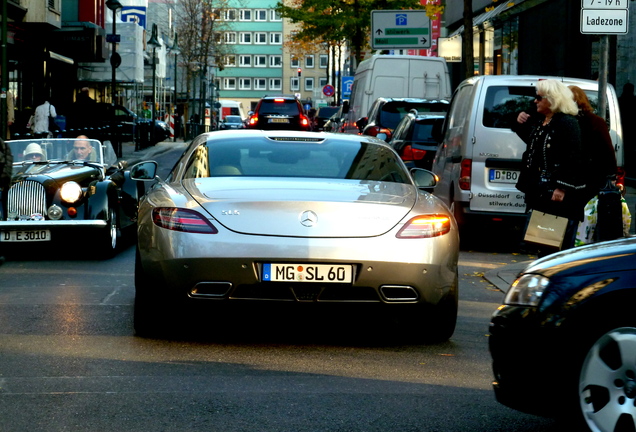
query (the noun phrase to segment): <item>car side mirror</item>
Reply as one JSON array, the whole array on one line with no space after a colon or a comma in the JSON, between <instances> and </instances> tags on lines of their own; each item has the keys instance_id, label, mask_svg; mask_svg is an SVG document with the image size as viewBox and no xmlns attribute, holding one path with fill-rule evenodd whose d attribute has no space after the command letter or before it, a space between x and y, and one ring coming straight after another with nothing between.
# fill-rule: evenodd
<instances>
[{"instance_id":1,"label":"car side mirror","mask_svg":"<svg viewBox=\"0 0 636 432\"><path fill-rule=\"evenodd\" d=\"M153 161L146 161L135 164L130 170L130 178L134 180L141 181L154 181L156 176L158 166L157 162Z\"/></svg>"},{"instance_id":2,"label":"car side mirror","mask_svg":"<svg viewBox=\"0 0 636 432\"><path fill-rule=\"evenodd\" d=\"M417 187L424 190L428 192L432 192L438 181L438 177L432 172L424 169L418 168L411 168L410 172Z\"/></svg>"}]
</instances>

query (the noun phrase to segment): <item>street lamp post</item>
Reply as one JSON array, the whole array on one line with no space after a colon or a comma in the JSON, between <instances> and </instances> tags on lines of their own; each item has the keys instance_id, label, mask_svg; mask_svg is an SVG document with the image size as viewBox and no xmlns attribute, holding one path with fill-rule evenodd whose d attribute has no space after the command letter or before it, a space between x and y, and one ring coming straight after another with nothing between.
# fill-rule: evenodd
<instances>
[{"instance_id":1,"label":"street lamp post","mask_svg":"<svg viewBox=\"0 0 636 432\"><path fill-rule=\"evenodd\" d=\"M175 32L173 44L170 51L174 54L174 90L173 109L173 113L174 119L173 123L175 126L179 123L179 129L181 126L181 121L177 122L176 118L178 113L177 110L177 69L178 71L177 57L180 53L180 50L178 46L178 36ZM177 140L177 131L175 128L174 135L174 142L178 141Z\"/></svg>"},{"instance_id":2,"label":"street lamp post","mask_svg":"<svg viewBox=\"0 0 636 432\"><path fill-rule=\"evenodd\" d=\"M151 132L151 137L153 144L155 141L156 101L156 49L160 44L157 38L158 32L157 25L153 22L151 37L147 44L153 47L152 54L152 107L151 111L152 115Z\"/></svg>"},{"instance_id":3,"label":"street lamp post","mask_svg":"<svg viewBox=\"0 0 636 432\"><path fill-rule=\"evenodd\" d=\"M111 90L111 103L112 107L111 116L111 138L115 143L115 150L118 157L122 156L121 144L116 133L115 107L116 101L116 69L121 65L121 57L116 51L119 40L119 36L116 31L117 10L123 8L122 4L117 0L107 0L106 5L113 13L112 32L110 39L112 46L112 53L110 59L112 69Z\"/></svg>"}]
</instances>

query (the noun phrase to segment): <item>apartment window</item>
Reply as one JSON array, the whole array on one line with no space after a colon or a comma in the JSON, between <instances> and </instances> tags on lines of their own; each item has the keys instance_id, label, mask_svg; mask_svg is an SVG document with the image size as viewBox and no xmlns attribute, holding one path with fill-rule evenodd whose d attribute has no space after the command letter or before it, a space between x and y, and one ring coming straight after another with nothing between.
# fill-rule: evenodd
<instances>
[{"instance_id":1,"label":"apartment window","mask_svg":"<svg viewBox=\"0 0 636 432\"><path fill-rule=\"evenodd\" d=\"M254 90L267 90L266 86L267 82L265 78L255 78L254 81Z\"/></svg>"},{"instance_id":2,"label":"apartment window","mask_svg":"<svg viewBox=\"0 0 636 432\"><path fill-rule=\"evenodd\" d=\"M239 17L240 21L251 21L252 19L252 13L251 9L241 9L239 12Z\"/></svg>"},{"instance_id":3,"label":"apartment window","mask_svg":"<svg viewBox=\"0 0 636 432\"><path fill-rule=\"evenodd\" d=\"M267 65L267 56L265 55L255 55L254 58L254 66L257 67L266 67Z\"/></svg>"},{"instance_id":4,"label":"apartment window","mask_svg":"<svg viewBox=\"0 0 636 432\"><path fill-rule=\"evenodd\" d=\"M242 67L251 67L252 65L252 56L250 55L240 55L239 58L239 66Z\"/></svg>"},{"instance_id":5,"label":"apartment window","mask_svg":"<svg viewBox=\"0 0 636 432\"><path fill-rule=\"evenodd\" d=\"M327 68L328 66L328 55L326 54L321 54L319 60L320 62L319 67L322 68Z\"/></svg>"},{"instance_id":6,"label":"apartment window","mask_svg":"<svg viewBox=\"0 0 636 432\"><path fill-rule=\"evenodd\" d=\"M296 77L292 78L291 79L290 86L290 90L293 91L300 91L300 79Z\"/></svg>"},{"instance_id":7,"label":"apartment window","mask_svg":"<svg viewBox=\"0 0 636 432\"><path fill-rule=\"evenodd\" d=\"M315 63L314 62L314 56L312 55L308 55L306 56L305 57L305 67L308 68L314 68Z\"/></svg>"},{"instance_id":8,"label":"apartment window","mask_svg":"<svg viewBox=\"0 0 636 432\"><path fill-rule=\"evenodd\" d=\"M251 44L252 42L252 33L246 32L243 32L239 33L239 40L241 44Z\"/></svg>"},{"instance_id":9,"label":"apartment window","mask_svg":"<svg viewBox=\"0 0 636 432\"><path fill-rule=\"evenodd\" d=\"M290 61L290 67L292 68L296 68L300 67L300 61L298 57L292 55Z\"/></svg>"},{"instance_id":10,"label":"apartment window","mask_svg":"<svg viewBox=\"0 0 636 432\"><path fill-rule=\"evenodd\" d=\"M227 90L235 90L236 88L236 78L224 78L224 89Z\"/></svg>"},{"instance_id":11,"label":"apartment window","mask_svg":"<svg viewBox=\"0 0 636 432\"><path fill-rule=\"evenodd\" d=\"M224 57L224 65L227 67L235 67L236 65L236 56L234 55L228 55Z\"/></svg>"},{"instance_id":12,"label":"apartment window","mask_svg":"<svg viewBox=\"0 0 636 432\"><path fill-rule=\"evenodd\" d=\"M282 21L282 18L278 11L274 9L271 9L270 12L270 21Z\"/></svg>"},{"instance_id":13,"label":"apartment window","mask_svg":"<svg viewBox=\"0 0 636 432\"><path fill-rule=\"evenodd\" d=\"M305 78L305 90L308 91L313 91L314 89L314 78L310 77L306 77L308 78Z\"/></svg>"},{"instance_id":14,"label":"apartment window","mask_svg":"<svg viewBox=\"0 0 636 432\"><path fill-rule=\"evenodd\" d=\"M234 9L228 9L224 11L224 20L227 21L236 21L236 10Z\"/></svg>"},{"instance_id":15,"label":"apartment window","mask_svg":"<svg viewBox=\"0 0 636 432\"><path fill-rule=\"evenodd\" d=\"M320 77L319 80L319 84L320 88L321 88L328 84L327 78L325 77Z\"/></svg>"},{"instance_id":16,"label":"apartment window","mask_svg":"<svg viewBox=\"0 0 636 432\"><path fill-rule=\"evenodd\" d=\"M257 32L255 33L254 34L254 43L257 44L266 44L267 42L267 33Z\"/></svg>"},{"instance_id":17,"label":"apartment window","mask_svg":"<svg viewBox=\"0 0 636 432\"><path fill-rule=\"evenodd\" d=\"M251 78L239 78L239 90L250 90L251 88Z\"/></svg>"},{"instance_id":18,"label":"apartment window","mask_svg":"<svg viewBox=\"0 0 636 432\"><path fill-rule=\"evenodd\" d=\"M273 32L271 33L270 34L270 44L273 44L278 45L282 44L282 33Z\"/></svg>"},{"instance_id":19,"label":"apartment window","mask_svg":"<svg viewBox=\"0 0 636 432\"><path fill-rule=\"evenodd\" d=\"M225 31L224 36L225 43L230 44L235 44L237 39L237 36L235 32L226 32Z\"/></svg>"},{"instance_id":20,"label":"apartment window","mask_svg":"<svg viewBox=\"0 0 636 432\"><path fill-rule=\"evenodd\" d=\"M269 81L269 88L270 90L274 90L281 91L282 89L282 79L278 78L270 78Z\"/></svg>"},{"instance_id":21,"label":"apartment window","mask_svg":"<svg viewBox=\"0 0 636 432\"><path fill-rule=\"evenodd\" d=\"M255 11L255 21L266 21L267 19L267 10L263 9L258 9L256 10Z\"/></svg>"},{"instance_id":22,"label":"apartment window","mask_svg":"<svg viewBox=\"0 0 636 432\"><path fill-rule=\"evenodd\" d=\"M282 67L282 56L278 55L271 55L270 58L269 66L272 67Z\"/></svg>"}]
</instances>

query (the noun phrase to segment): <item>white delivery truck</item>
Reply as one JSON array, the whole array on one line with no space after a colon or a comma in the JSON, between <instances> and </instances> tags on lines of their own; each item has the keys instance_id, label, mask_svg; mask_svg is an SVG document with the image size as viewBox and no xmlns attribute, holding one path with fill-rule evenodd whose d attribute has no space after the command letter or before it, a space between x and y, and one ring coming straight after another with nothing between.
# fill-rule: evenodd
<instances>
[{"instance_id":1,"label":"white delivery truck","mask_svg":"<svg viewBox=\"0 0 636 432\"><path fill-rule=\"evenodd\" d=\"M408 55L375 55L370 58L361 62L358 67L355 74L349 104L344 107L346 111L344 133L359 133L356 124L357 120L367 116L369 109L375 100L380 97L397 98L421 98L434 100L447 99L451 97L450 77L445 59L440 57L432 57Z\"/></svg>"},{"instance_id":2,"label":"white delivery truck","mask_svg":"<svg viewBox=\"0 0 636 432\"><path fill-rule=\"evenodd\" d=\"M539 80L551 78L560 80L566 85L576 85L584 91L595 110L598 104L598 81L561 77L537 76L488 75L465 79L454 92L442 132L443 138L433 161L432 170L440 178L433 193L442 199L453 211L461 231L484 229L484 224L491 222L508 222L522 228L526 219L526 206L523 193L515 188L522 163L522 155L526 149L526 145L511 128L517 117L518 112L535 110L536 84ZM608 83L606 119L610 136L614 145L618 167L622 172L623 162L623 148L621 120L617 97L614 88Z\"/></svg>"}]
</instances>

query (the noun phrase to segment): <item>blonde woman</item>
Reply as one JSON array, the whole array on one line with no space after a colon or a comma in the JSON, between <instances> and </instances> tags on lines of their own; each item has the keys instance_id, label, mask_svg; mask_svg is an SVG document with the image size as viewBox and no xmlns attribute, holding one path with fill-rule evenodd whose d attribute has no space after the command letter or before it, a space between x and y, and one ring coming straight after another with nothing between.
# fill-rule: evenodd
<instances>
[{"instance_id":1,"label":"blonde woman","mask_svg":"<svg viewBox=\"0 0 636 432\"><path fill-rule=\"evenodd\" d=\"M579 111L571 90L558 80L548 79L537 82L535 100L536 112L529 113L523 112L519 113L514 131L527 143L527 149L523 155L523 162L517 188L524 193L527 210L535 210L567 218L569 222L563 242L562 249L573 248L577 225L583 218L583 209L586 203L585 194L585 177L587 168L583 163L581 136L577 115Z\"/></svg>"}]
</instances>

